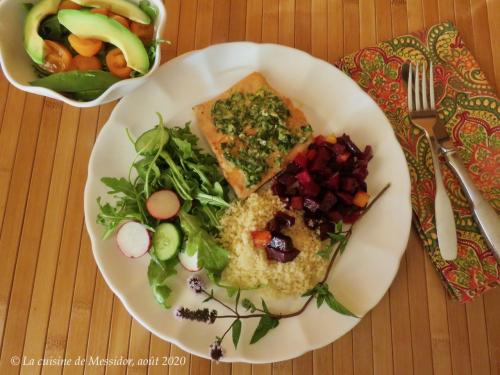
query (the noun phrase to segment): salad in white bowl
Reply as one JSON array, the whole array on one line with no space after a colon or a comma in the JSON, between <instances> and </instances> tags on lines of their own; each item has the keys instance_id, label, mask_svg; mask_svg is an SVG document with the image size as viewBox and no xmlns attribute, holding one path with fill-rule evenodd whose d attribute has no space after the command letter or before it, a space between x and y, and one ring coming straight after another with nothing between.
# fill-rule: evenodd
<instances>
[{"instance_id":1,"label":"salad in white bowl","mask_svg":"<svg viewBox=\"0 0 500 375\"><path fill-rule=\"evenodd\" d=\"M20 3L16 1L7 0L0 4L0 59L5 74L11 83L22 90L58 99L75 106L86 107L102 104L119 98L139 86L160 64L160 38L166 16L162 2L158 0L136 2L129 0L39 0L35 2Z\"/></svg>"}]
</instances>

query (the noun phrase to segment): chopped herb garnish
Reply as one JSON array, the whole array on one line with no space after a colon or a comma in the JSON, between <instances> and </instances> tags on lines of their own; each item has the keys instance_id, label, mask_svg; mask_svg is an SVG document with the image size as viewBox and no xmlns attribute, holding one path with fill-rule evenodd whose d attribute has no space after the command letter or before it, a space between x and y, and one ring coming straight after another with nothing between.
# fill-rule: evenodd
<instances>
[{"instance_id":1,"label":"chopped herb garnish","mask_svg":"<svg viewBox=\"0 0 500 375\"><path fill-rule=\"evenodd\" d=\"M311 126L306 124L296 129L290 129L286 124L290 116L290 112L282 99L267 89L261 89L254 93L247 93L235 92L229 98L218 100L212 108L212 118L217 129L224 134L229 135L232 139L222 144L224 158L242 170L247 178L247 186L252 186L259 182L267 171L275 164L281 165L284 155L297 144L306 141L312 132Z\"/></svg>"}]
</instances>

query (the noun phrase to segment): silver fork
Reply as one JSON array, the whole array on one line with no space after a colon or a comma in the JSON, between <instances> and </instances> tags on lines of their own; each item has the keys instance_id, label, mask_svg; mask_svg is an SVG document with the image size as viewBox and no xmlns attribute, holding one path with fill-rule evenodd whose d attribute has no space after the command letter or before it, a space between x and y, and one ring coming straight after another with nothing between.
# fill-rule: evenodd
<instances>
[{"instance_id":1,"label":"silver fork","mask_svg":"<svg viewBox=\"0 0 500 375\"><path fill-rule=\"evenodd\" d=\"M437 120L437 114L435 104L433 73L433 68L431 63L428 72L424 62L421 66L421 73L419 70L420 64L417 63L413 74L413 64L409 64L408 83L408 105L410 117L413 124L423 130L430 145L435 173L436 190L435 201L435 217L438 242L441 255L445 260L452 260L456 258L457 254L457 245L456 228L451 203L445 189L443 182L438 159L436 154L439 150L439 147L432 132L433 126ZM429 96L427 91L429 87Z\"/></svg>"}]
</instances>

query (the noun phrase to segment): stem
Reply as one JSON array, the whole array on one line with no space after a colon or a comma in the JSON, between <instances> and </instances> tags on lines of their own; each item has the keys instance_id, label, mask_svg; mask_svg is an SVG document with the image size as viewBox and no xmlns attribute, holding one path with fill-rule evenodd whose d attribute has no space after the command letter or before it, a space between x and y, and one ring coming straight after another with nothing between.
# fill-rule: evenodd
<instances>
[{"instance_id":1,"label":"stem","mask_svg":"<svg viewBox=\"0 0 500 375\"><path fill-rule=\"evenodd\" d=\"M227 308L229 310L236 314L238 314L235 310L217 298L212 294L207 292L206 290L202 288L201 290L203 294L204 294L209 297L210 297L220 304Z\"/></svg>"}]
</instances>

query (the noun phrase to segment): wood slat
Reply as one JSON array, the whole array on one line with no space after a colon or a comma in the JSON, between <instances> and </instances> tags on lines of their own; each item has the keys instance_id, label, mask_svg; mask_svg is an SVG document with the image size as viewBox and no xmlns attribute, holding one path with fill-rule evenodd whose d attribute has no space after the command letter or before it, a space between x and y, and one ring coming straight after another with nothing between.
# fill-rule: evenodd
<instances>
[{"instance_id":1,"label":"wood slat","mask_svg":"<svg viewBox=\"0 0 500 375\"><path fill-rule=\"evenodd\" d=\"M431 347L429 320L429 312L427 304L427 290L424 260L425 254L416 246L420 240L413 229L410 235L409 248L406 253L407 263L407 270L409 305L411 328L411 334L413 354L414 374L427 374L431 375L433 372L433 365Z\"/></svg>"},{"instance_id":2,"label":"wood slat","mask_svg":"<svg viewBox=\"0 0 500 375\"><path fill-rule=\"evenodd\" d=\"M327 0L312 0L311 9L311 35L312 39L311 44L311 52L314 56L324 60L328 60L328 4Z\"/></svg>"},{"instance_id":3,"label":"wood slat","mask_svg":"<svg viewBox=\"0 0 500 375\"><path fill-rule=\"evenodd\" d=\"M0 136L0 144L2 148L1 170L4 171L0 188L0 194L4 194L6 201L2 224L0 236L0 255L3 260L0 265L0 350L3 345L3 336L8 309L14 269L18 254L17 249L22 226L29 186L26 182L30 181L31 173L38 135L43 99L30 96L27 101L28 106L23 116L23 127L20 126L21 113L15 110L9 112L7 118L13 115L12 122L8 122L2 129ZM24 95L19 95L18 90L11 90L12 96L7 99L8 104L17 105L22 109L24 102ZM9 139L17 144L17 138L20 133L19 144L16 149L8 144ZM33 121L36 126L29 126ZM12 164L14 167L11 179ZM12 159L9 164L8 159Z\"/></svg>"},{"instance_id":4,"label":"wood slat","mask_svg":"<svg viewBox=\"0 0 500 375\"><path fill-rule=\"evenodd\" d=\"M467 322L469 337L472 375L490 375L490 358L488 350L487 331L484 307L483 301L483 297L478 297L477 299L467 304L466 309Z\"/></svg>"},{"instance_id":5,"label":"wood slat","mask_svg":"<svg viewBox=\"0 0 500 375\"><path fill-rule=\"evenodd\" d=\"M391 375L394 373L393 366L392 336L391 333L391 316L389 294L388 292L371 312L372 322L373 365L374 375Z\"/></svg>"},{"instance_id":6,"label":"wood slat","mask_svg":"<svg viewBox=\"0 0 500 375\"><path fill-rule=\"evenodd\" d=\"M425 257L425 263L429 317L429 322L431 345L433 356L433 368L435 374L451 375L452 371L450 345L450 340L448 327L446 295L437 273L429 258Z\"/></svg>"},{"instance_id":7,"label":"wood slat","mask_svg":"<svg viewBox=\"0 0 500 375\"><path fill-rule=\"evenodd\" d=\"M391 10L391 0L376 0L375 5L376 27L376 36L378 42L384 41L390 39L393 35L392 29Z\"/></svg>"},{"instance_id":8,"label":"wood slat","mask_svg":"<svg viewBox=\"0 0 500 375\"><path fill-rule=\"evenodd\" d=\"M24 337L26 329L27 318L38 253L37 252L43 229L50 179L44 178L52 169L61 114L62 103L51 100L47 100L43 113L36 145L36 149L31 177L31 181L36 183L25 185L30 187L27 197L21 196L26 199L26 211L33 214L24 215L24 220L19 226L22 230L20 242L17 248L18 254L14 273L5 332L4 331L1 356L6 358L16 355L22 355ZM7 368L0 368L0 373L8 372Z\"/></svg>"},{"instance_id":9,"label":"wood slat","mask_svg":"<svg viewBox=\"0 0 500 375\"><path fill-rule=\"evenodd\" d=\"M498 26L498 14L500 14L500 1L486 1L488 18L487 18L489 26L491 44L490 47L485 47L492 51L493 59L493 67L496 84L496 89L497 95L500 91L500 50L498 47L500 44L500 29ZM486 22L486 19L483 21Z\"/></svg>"},{"instance_id":10,"label":"wood slat","mask_svg":"<svg viewBox=\"0 0 500 375\"><path fill-rule=\"evenodd\" d=\"M353 329L353 373L356 375L369 375L374 373L373 360L372 322L371 314L367 313L363 318L359 324Z\"/></svg>"},{"instance_id":11,"label":"wood slat","mask_svg":"<svg viewBox=\"0 0 500 375\"><path fill-rule=\"evenodd\" d=\"M490 371L492 375L499 374L500 372L500 340L498 339L500 336L500 321L498 318L498 311L500 311L500 288L495 288L484 295L485 314L487 331L490 362Z\"/></svg>"},{"instance_id":12,"label":"wood slat","mask_svg":"<svg viewBox=\"0 0 500 375\"><path fill-rule=\"evenodd\" d=\"M328 61L333 63L344 55L344 28L343 5L342 0L328 0L327 6L328 14Z\"/></svg>"},{"instance_id":13,"label":"wood slat","mask_svg":"<svg viewBox=\"0 0 500 375\"><path fill-rule=\"evenodd\" d=\"M354 374L353 353L353 337L352 332L348 332L343 336L332 344L333 361L334 375L350 375Z\"/></svg>"},{"instance_id":14,"label":"wood slat","mask_svg":"<svg viewBox=\"0 0 500 375\"><path fill-rule=\"evenodd\" d=\"M457 302L447 299L448 324L450 333L450 348L451 352L453 375L472 375L471 361L466 312L465 311L465 307Z\"/></svg>"},{"instance_id":15,"label":"wood slat","mask_svg":"<svg viewBox=\"0 0 500 375\"><path fill-rule=\"evenodd\" d=\"M360 22L359 26L360 32L360 48L368 47L375 44L377 40L376 21L375 0L359 0L359 16Z\"/></svg>"},{"instance_id":16,"label":"wood slat","mask_svg":"<svg viewBox=\"0 0 500 375\"><path fill-rule=\"evenodd\" d=\"M263 3L262 30L262 42L267 43L277 43L279 38L278 39L279 31L279 0L264 0Z\"/></svg>"},{"instance_id":17,"label":"wood slat","mask_svg":"<svg viewBox=\"0 0 500 375\"><path fill-rule=\"evenodd\" d=\"M245 40L255 42L260 42L262 39L262 32L263 4L263 0L247 0L246 25Z\"/></svg>"},{"instance_id":18,"label":"wood slat","mask_svg":"<svg viewBox=\"0 0 500 375\"><path fill-rule=\"evenodd\" d=\"M76 146L73 170L70 181L70 190L67 203L67 212L66 219L62 228L62 235L60 249L52 294L52 302L50 306L50 312L46 337L44 335L45 345L44 352L37 354L37 358L48 357L59 358L63 356L66 344L70 313L78 256L80 250L81 236L83 230L83 203L82 199L87 170L88 158L94 142L98 115L98 108L84 109L81 112L77 146ZM59 373L59 366L44 366L41 374Z\"/></svg>"}]
</instances>

